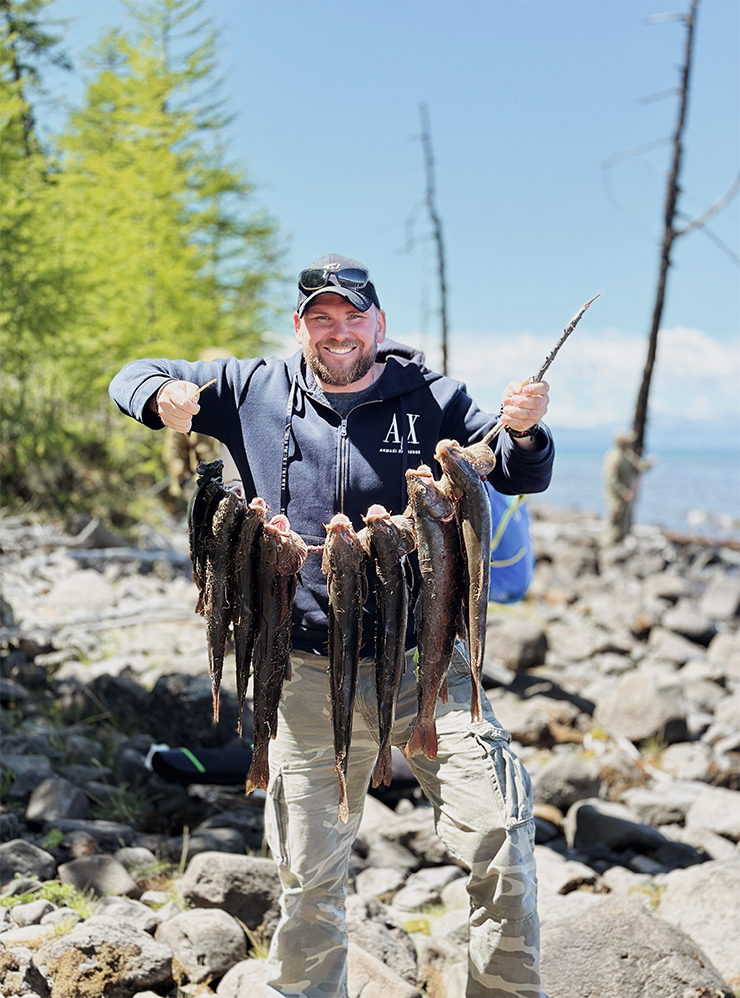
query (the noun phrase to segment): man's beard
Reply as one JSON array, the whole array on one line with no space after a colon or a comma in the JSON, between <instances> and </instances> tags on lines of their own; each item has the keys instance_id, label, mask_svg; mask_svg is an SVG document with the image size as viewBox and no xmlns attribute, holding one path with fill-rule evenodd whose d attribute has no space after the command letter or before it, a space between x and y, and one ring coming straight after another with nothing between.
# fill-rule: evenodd
<instances>
[{"instance_id":1,"label":"man's beard","mask_svg":"<svg viewBox=\"0 0 740 998\"><path fill-rule=\"evenodd\" d=\"M357 341L347 341L344 345L354 345L359 346L359 356L349 368L336 368L328 366L319 356L316 352L305 349L304 354L307 363L313 373L323 384L338 387L346 387L360 380L370 371L374 364L377 352L377 341L366 352Z\"/></svg>"}]
</instances>

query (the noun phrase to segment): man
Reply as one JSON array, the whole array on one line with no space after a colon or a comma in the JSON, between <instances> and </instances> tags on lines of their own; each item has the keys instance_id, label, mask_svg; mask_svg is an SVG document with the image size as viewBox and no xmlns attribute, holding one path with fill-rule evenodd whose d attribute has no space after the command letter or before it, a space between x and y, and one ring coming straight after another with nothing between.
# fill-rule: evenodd
<instances>
[{"instance_id":1,"label":"man","mask_svg":"<svg viewBox=\"0 0 740 998\"><path fill-rule=\"evenodd\" d=\"M606 453L603 462L604 485L608 516L608 522L604 533L603 542L605 546L615 545L624 539L631 530L634 502L639 486L642 473L655 464L655 458L641 458L634 449L636 434L632 431L615 433L614 440L615 446Z\"/></svg>"},{"instance_id":2,"label":"man","mask_svg":"<svg viewBox=\"0 0 740 998\"><path fill-rule=\"evenodd\" d=\"M149 360L131 363L112 381L111 395L123 411L156 429L163 424L184 433L193 428L220 438L228 448L240 472L247 498L260 495L274 511L286 511L292 526L309 545L321 545L331 515L343 511L358 529L369 506L379 502L395 514L406 509L405 470L424 463L432 466L437 440L450 437L465 445L483 437L496 420L477 408L459 383L426 370L412 350L385 342L386 318L368 270L355 260L330 254L301 271L294 329L302 350L287 361L230 359L207 364ZM349 822L338 821L326 651L327 591L319 554L309 554L296 595L293 634L293 677L283 690L276 738L270 745L270 782L266 805L266 835L282 881L281 920L271 946L267 980L277 994L291 998L346 998L346 932L344 914L348 863L378 745L373 655L374 610L371 597L365 609L363 658L360 665L348 777ZM437 829L450 851L470 872L469 998L540 998L531 787L525 770L509 748L509 734L497 723L485 696L482 722L470 722L470 670L459 642L448 676L448 703L437 705L438 755L434 763L419 755L409 761L435 811ZM538 424L548 409L547 385L512 382L504 392L502 418L508 429L496 441L497 464L489 477L496 490L511 495L542 491L548 486L554 450L548 429ZM393 741L402 748L408 739L417 708L412 646L399 695ZM195 401L196 388L214 378L218 381Z\"/></svg>"}]
</instances>

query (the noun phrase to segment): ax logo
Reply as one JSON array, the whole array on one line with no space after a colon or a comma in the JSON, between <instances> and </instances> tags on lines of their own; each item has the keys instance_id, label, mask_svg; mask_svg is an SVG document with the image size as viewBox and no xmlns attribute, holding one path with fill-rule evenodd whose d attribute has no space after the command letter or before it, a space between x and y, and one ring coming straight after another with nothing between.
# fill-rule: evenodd
<instances>
[{"instance_id":1,"label":"ax logo","mask_svg":"<svg viewBox=\"0 0 740 998\"><path fill-rule=\"evenodd\" d=\"M416 424L420 414L406 413L407 427L401 427L398 414L395 412L383 441L383 445L380 449L380 453L401 453L403 442L403 430L406 429L406 441L411 455L420 453L418 439L416 433ZM411 449L412 445L415 449Z\"/></svg>"}]
</instances>

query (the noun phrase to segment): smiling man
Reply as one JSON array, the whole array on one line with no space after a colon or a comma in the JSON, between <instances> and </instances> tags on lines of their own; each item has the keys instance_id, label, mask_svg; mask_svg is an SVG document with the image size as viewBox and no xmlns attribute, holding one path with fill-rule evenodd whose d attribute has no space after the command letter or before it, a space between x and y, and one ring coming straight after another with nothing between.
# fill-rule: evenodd
<instances>
[{"instance_id":1,"label":"smiling man","mask_svg":"<svg viewBox=\"0 0 740 998\"><path fill-rule=\"evenodd\" d=\"M220 439L232 454L247 501L260 495L273 512L284 512L309 546L320 547L333 514L343 512L358 530L369 507L378 503L397 515L407 507L405 470L424 464L434 468L436 442L449 437L465 445L481 440L497 419L479 410L461 383L427 370L419 353L386 339L386 321L371 274L359 261L332 254L310 264L299 276L294 328L301 350L287 361L232 358L209 363L160 360L133 361L116 376L109 391L121 410L154 429L166 426L184 433L194 430ZM270 780L265 808L266 836L283 884L282 916L271 945L267 979L273 994L293 998L347 998L347 939L344 911L349 861L378 747L377 708L374 668L375 610L372 594L363 609L363 642L347 781L349 821L339 821L327 668L327 587L319 553L313 552L303 568L293 613L293 678L284 685L276 737L270 743ZM471 676L464 646L458 641L448 675L448 700L437 704L438 755L434 762L419 754L408 760L434 810L436 826L452 857L468 871L467 890L471 899L467 998L541 998L531 789L525 769L509 747L509 735L497 722L487 698L482 696L482 721L470 721ZM488 477L495 490L511 495L544 491L550 479L554 447L548 430L540 422L548 408L548 385L512 382L503 393L502 418L507 431L496 438L496 465ZM407 743L417 710L413 625L410 621L404 671L391 741L401 748ZM199 385L216 380L195 402Z\"/></svg>"}]
</instances>

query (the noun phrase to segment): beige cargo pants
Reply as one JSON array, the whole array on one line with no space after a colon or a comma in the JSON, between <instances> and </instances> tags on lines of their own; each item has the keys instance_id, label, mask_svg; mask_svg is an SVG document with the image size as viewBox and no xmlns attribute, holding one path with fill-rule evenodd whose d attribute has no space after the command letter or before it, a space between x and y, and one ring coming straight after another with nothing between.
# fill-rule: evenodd
<instances>
[{"instance_id":1,"label":"beige cargo pants","mask_svg":"<svg viewBox=\"0 0 740 998\"><path fill-rule=\"evenodd\" d=\"M295 655L293 678L283 689L277 735L270 748L271 777L266 806L266 835L282 881L281 919L270 949L267 981L279 994L291 998L347 998L345 905L349 851L356 835L378 744L375 682L373 660L361 661L348 772L349 823L345 826L337 818L338 789L334 763L327 658ZM483 721L470 722L470 669L459 644L448 675L448 704L437 704L438 756L433 763L420 754L409 761L434 810L437 830L451 854L469 869L470 927L467 998L539 998L539 943L530 784L525 768L509 748L509 734L498 725L486 697L482 695ZM397 709L394 744L405 746L417 709L415 666L409 653Z\"/></svg>"}]
</instances>

